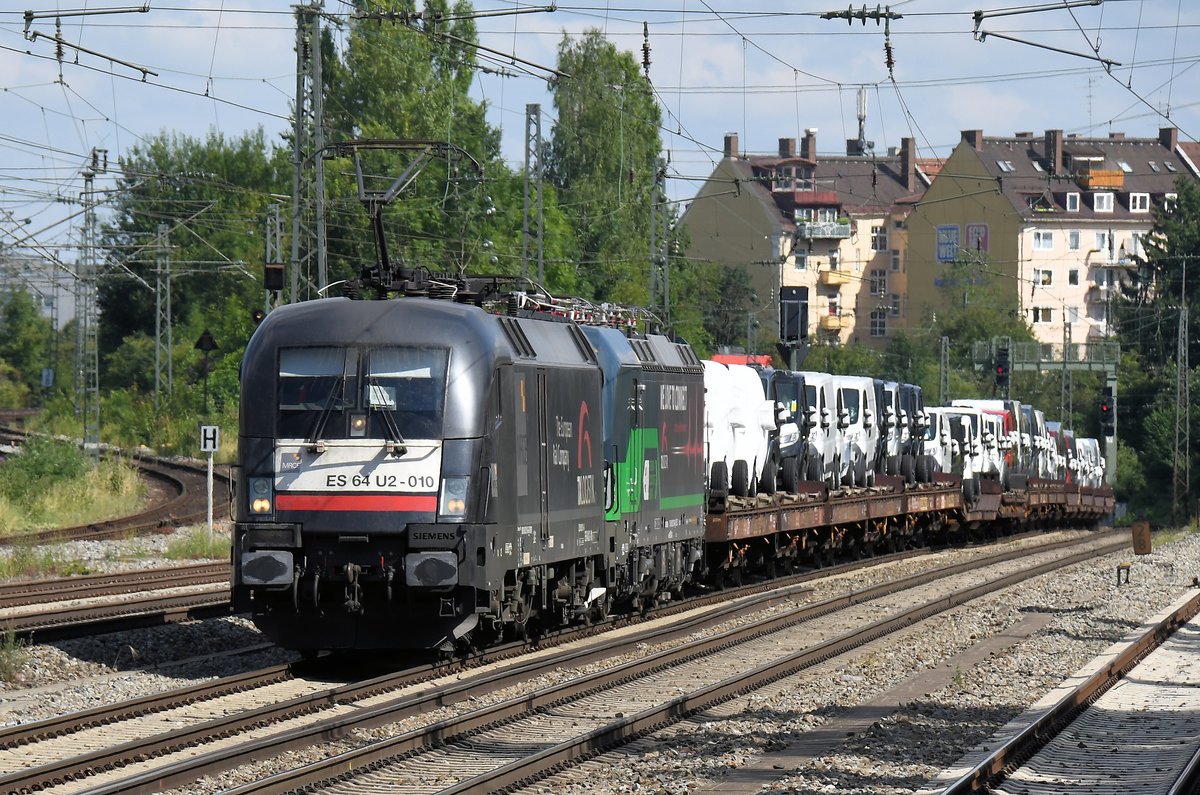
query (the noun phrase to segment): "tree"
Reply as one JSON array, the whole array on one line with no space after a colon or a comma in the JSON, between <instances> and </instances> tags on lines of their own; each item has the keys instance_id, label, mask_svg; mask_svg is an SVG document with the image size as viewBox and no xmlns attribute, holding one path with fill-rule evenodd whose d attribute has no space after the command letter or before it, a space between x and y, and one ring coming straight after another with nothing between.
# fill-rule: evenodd
<instances>
[{"instance_id":1,"label":"tree","mask_svg":"<svg viewBox=\"0 0 1200 795\"><path fill-rule=\"evenodd\" d=\"M351 139L389 139L411 141L447 141L468 154L452 162L436 159L426 164L418 177L383 213L391 257L436 271L483 270L490 265L499 228L491 218L488 186L507 192L512 176L500 159L499 132L486 122L486 106L468 96L476 65L473 45L477 35L467 2L456 3L452 12L445 0L430 0L419 15L412 1L385 4L374 0L355 0L359 18L352 19L344 57L330 72L326 107L331 143ZM356 276L364 265L375 262L373 240L346 163L330 178L328 220L332 280ZM402 174L417 155L393 150L364 153L364 174L376 176L369 189L383 190Z\"/></svg>"},{"instance_id":2,"label":"tree","mask_svg":"<svg viewBox=\"0 0 1200 795\"><path fill-rule=\"evenodd\" d=\"M646 304L649 294L649 228L654 185L662 146L659 134L661 115L648 80L640 74L635 58L606 41L600 31L592 29L576 41L564 36L559 46L557 68L562 74L551 82L557 119L547 157L549 177L573 226L583 279L592 296L601 300Z\"/></svg>"},{"instance_id":3,"label":"tree","mask_svg":"<svg viewBox=\"0 0 1200 795\"><path fill-rule=\"evenodd\" d=\"M156 328L156 273L160 256L170 262L172 323L184 324L193 314L217 312L249 315L251 308L262 304L261 262L264 255L262 237L266 206L273 201L270 194L284 190L286 167L285 154L268 149L261 129L232 140L214 131L204 141L165 132L133 148L123 160L114 199L114 219L103 232L108 262L98 282L98 299L101 312L99 331L101 354L107 361L127 340L154 339ZM113 379L102 364L102 382L109 386L126 386L130 381ZM157 232L160 225L167 226L167 250L159 251ZM153 360L142 357L142 369L153 373ZM126 361L138 354L130 350Z\"/></svg>"},{"instance_id":4,"label":"tree","mask_svg":"<svg viewBox=\"0 0 1200 795\"><path fill-rule=\"evenodd\" d=\"M18 287L0 295L0 360L11 366L13 380L21 385L17 392L27 397L40 391L42 367L52 366L47 357L47 342L51 333L50 320L41 315L39 301L25 289Z\"/></svg>"}]
</instances>

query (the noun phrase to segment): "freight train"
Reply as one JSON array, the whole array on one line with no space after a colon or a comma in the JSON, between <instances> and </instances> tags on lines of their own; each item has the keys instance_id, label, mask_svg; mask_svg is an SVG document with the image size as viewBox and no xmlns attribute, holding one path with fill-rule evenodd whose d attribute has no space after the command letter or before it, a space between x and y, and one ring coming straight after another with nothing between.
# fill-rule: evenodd
<instances>
[{"instance_id":1,"label":"freight train","mask_svg":"<svg viewBox=\"0 0 1200 795\"><path fill-rule=\"evenodd\" d=\"M1112 493L1099 479L1097 445L1049 433L1040 411L1006 400L927 410L916 386L828 375L753 369L702 361L688 344L645 331L634 316L614 307L553 300L537 291L431 280L403 297L374 300L327 298L283 306L269 313L248 343L243 364L232 576L233 600L275 643L299 650L401 648L452 651L680 598L689 590L826 563L835 556L1023 527L1094 524L1113 509Z\"/></svg>"}]
</instances>

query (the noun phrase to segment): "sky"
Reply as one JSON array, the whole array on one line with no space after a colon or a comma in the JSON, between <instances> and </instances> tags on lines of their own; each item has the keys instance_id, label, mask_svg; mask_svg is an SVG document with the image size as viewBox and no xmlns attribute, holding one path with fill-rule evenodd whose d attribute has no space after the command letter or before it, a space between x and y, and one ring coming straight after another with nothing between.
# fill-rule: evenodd
<instances>
[{"instance_id":1,"label":"sky","mask_svg":"<svg viewBox=\"0 0 1200 795\"><path fill-rule=\"evenodd\" d=\"M1160 127L1178 127L1181 141L1200 139L1200 8L1196 0L1030 0L904 0L878 9L893 16L886 25L856 18L847 23L845 0L682 0L549 5L477 0L481 44L503 55L480 54L491 72L478 75L472 93L488 103L490 122L502 130L503 154L516 169L523 166L526 104L541 103L543 136L549 136L556 120L545 80L562 39L594 27L641 62L646 27L650 52L649 76L661 107L669 194L682 204L694 195L722 155L724 135L736 132L744 153L773 153L780 138L799 138L815 127L818 154L844 154L846 138L858 138L858 93L866 91L865 137L880 154L912 136L921 157L946 156L967 128L995 135L1060 129L1080 135L1154 137ZM296 69L294 7L279 0L151 0L147 6L85 0L10 0L0 12L0 248L76 259L84 172L94 150L106 150L110 164L146 138L167 131L200 138L215 129L232 138L260 126L272 141L289 130ZM324 0L322 9L345 24L352 9L340 0ZM112 184L111 173L95 177L98 190ZM57 57L54 35L69 43Z\"/></svg>"}]
</instances>

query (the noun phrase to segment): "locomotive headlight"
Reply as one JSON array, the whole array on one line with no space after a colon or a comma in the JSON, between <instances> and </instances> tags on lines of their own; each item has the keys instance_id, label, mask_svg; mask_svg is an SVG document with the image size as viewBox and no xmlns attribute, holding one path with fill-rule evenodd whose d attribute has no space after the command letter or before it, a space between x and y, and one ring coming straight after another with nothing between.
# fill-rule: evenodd
<instances>
[{"instance_id":1,"label":"locomotive headlight","mask_svg":"<svg viewBox=\"0 0 1200 795\"><path fill-rule=\"evenodd\" d=\"M460 518L465 515L466 501L469 481L469 477L445 477L442 482L439 504L439 516L445 518Z\"/></svg>"},{"instance_id":2,"label":"locomotive headlight","mask_svg":"<svg viewBox=\"0 0 1200 795\"><path fill-rule=\"evenodd\" d=\"M248 488L249 508L251 513L257 515L271 514L273 510L271 478L256 477L248 479Z\"/></svg>"},{"instance_id":3,"label":"locomotive headlight","mask_svg":"<svg viewBox=\"0 0 1200 795\"><path fill-rule=\"evenodd\" d=\"M349 423L350 421L349 432L350 437L365 437L367 428L367 418L365 414L361 413L350 414Z\"/></svg>"}]
</instances>

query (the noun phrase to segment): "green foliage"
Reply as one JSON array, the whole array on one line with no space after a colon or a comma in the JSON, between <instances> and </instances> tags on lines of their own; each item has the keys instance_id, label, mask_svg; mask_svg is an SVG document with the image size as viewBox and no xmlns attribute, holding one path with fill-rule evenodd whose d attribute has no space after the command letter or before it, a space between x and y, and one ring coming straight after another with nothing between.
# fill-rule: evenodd
<instances>
[{"instance_id":1,"label":"green foliage","mask_svg":"<svg viewBox=\"0 0 1200 795\"><path fill-rule=\"evenodd\" d=\"M207 527L189 529L183 536L172 539L167 545L166 558L173 560L217 560L228 559L230 555L230 536L214 532L209 534Z\"/></svg>"},{"instance_id":2,"label":"green foliage","mask_svg":"<svg viewBox=\"0 0 1200 795\"><path fill-rule=\"evenodd\" d=\"M30 402L30 389L18 370L10 363L0 360L0 408L10 409L27 407Z\"/></svg>"},{"instance_id":3,"label":"green foliage","mask_svg":"<svg viewBox=\"0 0 1200 795\"><path fill-rule=\"evenodd\" d=\"M1144 494L1147 483L1138 452L1135 448L1129 445L1119 445L1117 452L1117 471L1115 495L1117 499L1131 503L1131 508L1136 508L1138 502L1144 502Z\"/></svg>"},{"instance_id":4,"label":"green foliage","mask_svg":"<svg viewBox=\"0 0 1200 795\"><path fill-rule=\"evenodd\" d=\"M326 106L333 141L353 139L408 139L449 142L468 154L450 163L440 159L431 160L382 215L391 260L436 271L484 271L501 264L497 246L504 252L503 270L514 274L513 243L519 256L519 226L500 226L488 211L497 197L504 200L509 221L523 206L513 200L513 176L499 157L499 131L487 124L485 106L468 96L475 65L475 26L465 13L470 4L456 3L453 10L442 0L431 0L411 27L397 22L352 18L344 56L330 73ZM331 279L355 277L364 266L376 262L373 239L352 179L348 175L331 177L327 186ZM363 152L364 174L379 175L370 190L386 190L418 156L412 150ZM384 3L373 0L356 0L359 12L385 11L412 14L417 10L412 2ZM497 194L489 204L489 189Z\"/></svg>"},{"instance_id":5,"label":"green foliage","mask_svg":"<svg viewBox=\"0 0 1200 795\"><path fill-rule=\"evenodd\" d=\"M1015 342L1035 341L1034 335L1020 313L1017 294L1007 276L988 267L986 263L960 261L951 264L944 274L940 288L944 298L944 305L929 319L934 331L933 338L947 337L952 341L951 356L956 367L972 367L971 346L974 341L989 340L993 337L1008 337Z\"/></svg>"},{"instance_id":6,"label":"green foliage","mask_svg":"<svg viewBox=\"0 0 1200 795\"><path fill-rule=\"evenodd\" d=\"M649 297L649 228L655 176L662 147L658 132L662 115L649 84L631 53L621 52L597 30L588 30L577 41L564 36L559 46L557 67L564 75L551 81L557 120L547 159L549 179L557 189L560 202L574 229L582 277L580 285L592 298L645 305Z\"/></svg>"},{"instance_id":7,"label":"green foliage","mask_svg":"<svg viewBox=\"0 0 1200 795\"><path fill-rule=\"evenodd\" d=\"M179 326L220 306L220 313L248 316L252 307L262 305L262 270L245 264L263 262L262 232L267 205L275 201L270 194L285 192L290 173L285 152L269 149L261 129L232 140L214 131L204 140L165 132L131 148L121 162L121 175L114 195L114 221L105 229L104 242L114 260L121 262L134 279L112 278L100 281L99 289L102 386L117 387L153 384L153 344L159 312L165 316L166 306L156 304L155 288L161 268L170 269L171 325ZM159 246L159 225L166 226L165 246ZM175 345L192 343L175 335Z\"/></svg>"},{"instance_id":8,"label":"green foliage","mask_svg":"<svg viewBox=\"0 0 1200 795\"><path fill-rule=\"evenodd\" d=\"M30 652L24 640L16 639L15 630L10 624L4 631L3 637L0 641L0 680L10 683L16 682L20 674L30 659Z\"/></svg>"},{"instance_id":9,"label":"green foliage","mask_svg":"<svg viewBox=\"0 0 1200 795\"><path fill-rule=\"evenodd\" d=\"M47 344L51 334L50 320L42 316L40 310L40 301L22 287L0 294L0 362L12 368L0 375L6 381L11 378L15 388L9 399L24 398L26 402L17 405L28 406L28 396L41 392L41 370L49 364L47 357Z\"/></svg>"},{"instance_id":10,"label":"green foliage","mask_svg":"<svg viewBox=\"0 0 1200 795\"><path fill-rule=\"evenodd\" d=\"M56 548L23 543L9 548L4 554L0 554L0 580L18 579L53 576L60 577L90 573L90 569L81 561L74 559L64 559Z\"/></svg>"},{"instance_id":11,"label":"green foliage","mask_svg":"<svg viewBox=\"0 0 1200 795\"><path fill-rule=\"evenodd\" d=\"M0 495L11 502L26 503L35 495L56 488L65 482L82 476L87 469L88 463L81 451L75 445L39 436L30 436L22 446L19 454L10 457L0 469Z\"/></svg>"},{"instance_id":12,"label":"green foliage","mask_svg":"<svg viewBox=\"0 0 1200 795\"><path fill-rule=\"evenodd\" d=\"M750 275L746 266L732 267L721 267L712 263L706 263L709 275L716 279L716 288L704 320L704 327L716 347L735 346L748 350L751 346L747 334L748 325L747 320L756 307L757 296L750 283Z\"/></svg>"}]
</instances>

